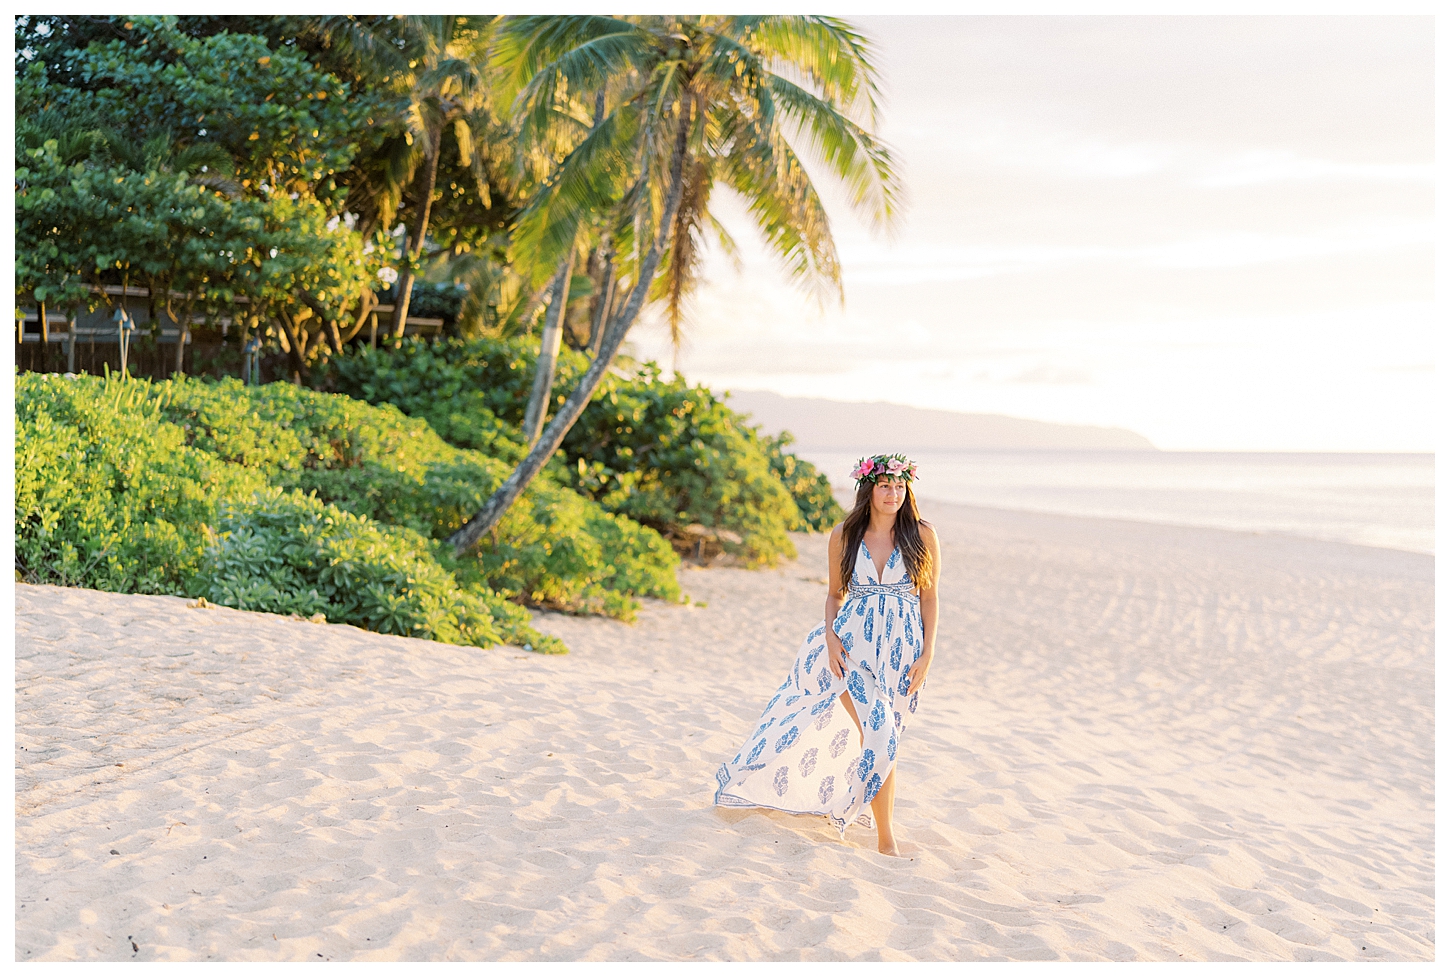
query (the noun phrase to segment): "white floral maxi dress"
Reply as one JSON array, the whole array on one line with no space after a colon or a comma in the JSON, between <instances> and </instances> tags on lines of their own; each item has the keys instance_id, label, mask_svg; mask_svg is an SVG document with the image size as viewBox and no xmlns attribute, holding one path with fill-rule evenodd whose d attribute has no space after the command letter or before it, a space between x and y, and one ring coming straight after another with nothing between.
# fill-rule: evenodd
<instances>
[{"instance_id":1,"label":"white floral maxi dress","mask_svg":"<svg viewBox=\"0 0 1450 977\"><path fill-rule=\"evenodd\" d=\"M894 548L878 581L870 553L863 542L858 550L847 595L832 626L847 654L845 678L836 678L829 669L824 621L811 631L799 649L789 673L765 709L743 748L717 771L716 805L738 807L764 807L788 812L826 815L844 838L846 827L854 819L870 827L870 815L860 809L871 801L893 769L906 721L916 710L919 692L908 695L908 669L923 652L923 632L919 601L900 552ZM848 691L862 723L861 736L838 697Z\"/></svg>"}]
</instances>

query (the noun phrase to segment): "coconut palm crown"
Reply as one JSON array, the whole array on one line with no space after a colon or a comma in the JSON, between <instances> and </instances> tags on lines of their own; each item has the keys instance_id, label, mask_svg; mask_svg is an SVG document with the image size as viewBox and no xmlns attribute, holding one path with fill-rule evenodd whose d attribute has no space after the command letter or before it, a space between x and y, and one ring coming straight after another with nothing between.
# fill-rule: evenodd
<instances>
[{"instance_id":1,"label":"coconut palm crown","mask_svg":"<svg viewBox=\"0 0 1450 977\"><path fill-rule=\"evenodd\" d=\"M649 298L662 302L677 342L685 304L711 236L732 254L735 244L709 211L712 191L719 183L740 196L767 244L793 279L818 294L842 297L839 261L828 216L801 158L802 150L842 184L849 202L876 229L891 227L901 194L889 151L871 132L878 116L878 84L867 39L838 18L808 16L566 17L509 17L498 33L497 61L503 73L501 100L511 97L521 120L522 165L546 160L551 169L516 231L516 254L530 256L544 274L553 269L582 228L604 220L626 277L638 283L648 235L660 229L670 178L673 137L682 125L686 135L680 202L667 224L666 248Z\"/></svg>"}]
</instances>

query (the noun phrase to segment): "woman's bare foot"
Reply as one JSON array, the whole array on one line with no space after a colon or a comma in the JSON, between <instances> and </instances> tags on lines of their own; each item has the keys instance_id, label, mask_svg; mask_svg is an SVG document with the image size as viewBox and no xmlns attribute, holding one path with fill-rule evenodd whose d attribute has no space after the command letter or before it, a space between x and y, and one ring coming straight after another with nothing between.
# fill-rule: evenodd
<instances>
[{"instance_id":1,"label":"woman's bare foot","mask_svg":"<svg viewBox=\"0 0 1450 977\"><path fill-rule=\"evenodd\" d=\"M878 838L878 849L881 854L900 858L902 854L894 838L888 838L886 839Z\"/></svg>"}]
</instances>

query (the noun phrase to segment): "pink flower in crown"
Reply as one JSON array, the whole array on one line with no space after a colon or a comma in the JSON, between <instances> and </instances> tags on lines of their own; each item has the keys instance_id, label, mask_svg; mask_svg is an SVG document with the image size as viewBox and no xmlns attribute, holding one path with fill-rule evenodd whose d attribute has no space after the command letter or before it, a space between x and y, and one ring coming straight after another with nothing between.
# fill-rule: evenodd
<instances>
[{"instance_id":1,"label":"pink flower in crown","mask_svg":"<svg viewBox=\"0 0 1450 977\"><path fill-rule=\"evenodd\" d=\"M899 475L909 467L904 460L893 458L886 463L886 471L890 474L895 475Z\"/></svg>"},{"instance_id":2,"label":"pink flower in crown","mask_svg":"<svg viewBox=\"0 0 1450 977\"><path fill-rule=\"evenodd\" d=\"M872 463L871 459L867 458L862 458L851 472L851 478L858 481L866 477L870 474Z\"/></svg>"}]
</instances>

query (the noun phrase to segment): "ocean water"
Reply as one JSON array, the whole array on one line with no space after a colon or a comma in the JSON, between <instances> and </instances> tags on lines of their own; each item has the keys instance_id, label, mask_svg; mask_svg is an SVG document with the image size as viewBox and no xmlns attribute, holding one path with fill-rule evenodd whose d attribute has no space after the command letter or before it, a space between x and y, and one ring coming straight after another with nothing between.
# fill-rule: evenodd
<instances>
[{"instance_id":1,"label":"ocean water","mask_svg":"<svg viewBox=\"0 0 1450 977\"><path fill-rule=\"evenodd\" d=\"M915 457L920 472L916 490L924 505L932 500L997 508L1290 535L1425 553L1434 553L1434 456L1429 454L1228 453L1208 452L1029 451L922 454ZM852 488L847 474L857 457L804 451L801 455L819 467L839 490Z\"/></svg>"}]
</instances>

